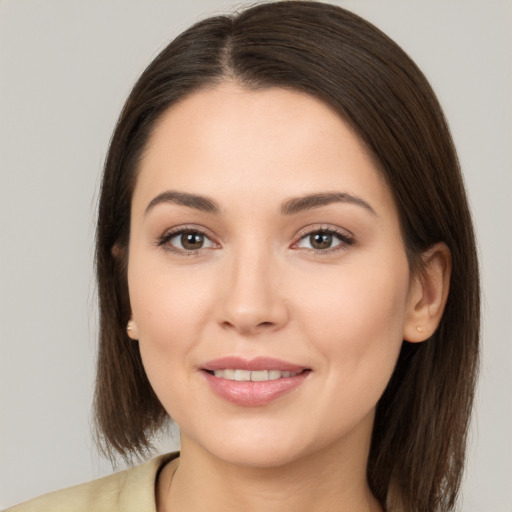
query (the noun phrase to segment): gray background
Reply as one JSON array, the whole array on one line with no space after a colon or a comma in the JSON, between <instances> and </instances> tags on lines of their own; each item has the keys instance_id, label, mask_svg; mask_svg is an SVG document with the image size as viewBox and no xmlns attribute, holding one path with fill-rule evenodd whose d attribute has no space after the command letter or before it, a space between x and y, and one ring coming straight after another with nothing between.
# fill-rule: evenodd
<instances>
[{"instance_id":1,"label":"gray background","mask_svg":"<svg viewBox=\"0 0 512 512\"><path fill-rule=\"evenodd\" d=\"M96 336L95 288L92 269L94 221L100 171L113 125L134 80L167 41L199 18L247 3L216 0L191 0L177 2L157 0L0 0L0 508L36 495L108 473L112 468L96 454L89 432ZM512 2L501 0L349 0L336 2L368 18L403 46L424 71L440 97L450 123L463 166L479 238L484 290L483 363L468 466L460 507L464 511L492 512L512 511L512 165L511 148L512 140ZM162 442L160 450L172 449L173 439Z\"/></svg>"}]
</instances>

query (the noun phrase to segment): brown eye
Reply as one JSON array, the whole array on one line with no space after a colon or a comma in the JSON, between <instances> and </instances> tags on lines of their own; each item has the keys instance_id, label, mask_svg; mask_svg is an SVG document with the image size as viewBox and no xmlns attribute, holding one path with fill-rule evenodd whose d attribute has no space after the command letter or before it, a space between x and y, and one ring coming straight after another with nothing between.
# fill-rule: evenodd
<instances>
[{"instance_id":1,"label":"brown eye","mask_svg":"<svg viewBox=\"0 0 512 512\"><path fill-rule=\"evenodd\" d=\"M354 244L354 240L347 235L333 230L320 229L318 230L309 232L302 237L295 246L297 248L309 249L314 251L327 253L331 250L338 249L342 249Z\"/></svg>"},{"instance_id":2,"label":"brown eye","mask_svg":"<svg viewBox=\"0 0 512 512\"><path fill-rule=\"evenodd\" d=\"M176 232L170 236L164 238L163 242L169 245L178 252L182 251L185 252L198 251L202 249L214 247L215 244L202 232L188 229L190 230L185 230Z\"/></svg>"},{"instance_id":3,"label":"brown eye","mask_svg":"<svg viewBox=\"0 0 512 512\"><path fill-rule=\"evenodd\" d=\"M180 235L180 240L182 247L186 250L194 250L201 249L204 244L204 235L196 232L185 232Z\"/></svg>"},{"instance_id":4,"label":"brown eye","mask_svg":"<svg viewBox=\"0 0 512 512\"><path fill-rule=\"evenodd\" d=\"M323 250L328 249L332 246L333 240L333 234L327 233L317 232L309 235L309 239L310 245L313 249L319 250Z\"/></svg>"}]
</instances>

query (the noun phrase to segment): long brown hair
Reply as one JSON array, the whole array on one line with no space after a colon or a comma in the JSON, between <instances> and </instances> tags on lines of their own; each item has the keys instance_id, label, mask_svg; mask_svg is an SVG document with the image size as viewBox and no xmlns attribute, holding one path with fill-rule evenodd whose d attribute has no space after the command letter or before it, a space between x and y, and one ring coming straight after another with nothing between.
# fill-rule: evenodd
<instances>
[{"instance_id":1,"label":"long brown hair","mask_svg":"<svg viewBox=\"0 0 512 512\"><path fill-rule=\"evenodd\" d=\"M257 5L233 16L212 17L196 24L170 43L144 71L127 100L112 138L104 170L98 217L96 258L100 312L100 341L95 402L97 424L106 452L140 456L151 447L151 437L167 422L167 415L151 388L142 365L137 343L128 339L125 329L130 313L126 274L131 199L140 158L157 120L175 102L200 89L230 78L247 88L283 87L306 92L329 104L354 129L371 154L394 195L399 214L411 272L421 271L421 254L436 242L444 242L451 250L453 265L449 297L439 328L427 342L416 344L404 342L393 376L378 405L368 465L368 481L377 499L390 510L435 512L453 510L464 463L467 428L472 405L477 368L479 329L479 277L473 229L456 152L443 113L425 77L401 48L371 24L342 8L318 2L288 1Z\"/></svg>"}]
</instances>

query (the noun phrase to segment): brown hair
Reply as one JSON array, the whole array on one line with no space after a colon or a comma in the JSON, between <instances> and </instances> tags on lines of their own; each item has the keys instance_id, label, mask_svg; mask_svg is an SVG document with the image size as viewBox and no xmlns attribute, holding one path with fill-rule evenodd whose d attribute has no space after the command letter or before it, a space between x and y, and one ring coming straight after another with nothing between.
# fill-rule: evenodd
<instances>
[{"instance_id":1,"label":"brown hair","mask_svg":"<svg viewBox=\"0 0 512 512\"><path fill-rule=\"evenodd\" d=\"M126 276L131 200L138 163L155 123L171 104L200 89L230 78L249 88L283 87L303 91L323 100L354 128L388 182L397 204L411 271L421 271L421 254L436 242L444 242L451 251L453 264L450 291L443 318L435 334L423 344L404 343L393 376L378 405L368 466L368 481L377 499L390 510L425 511L449 511L454 507L465 458L465 444L477 370L479 329L479 277L473 229L457 157L444 115L425 77L401 48L371 24L342 8L317 2L287 1L257 5L233 16L218 16L199 22L170 43L144 71L127 100L115 130L105 165L98 216L96 259L100 310L100 341L95 405L97 422L107 453L116 451L127 457L147 451L152 437L166 422L167 415L147 380L136 342L129 341L125 329L130 313Z\"/></svg>"}]
</instances>

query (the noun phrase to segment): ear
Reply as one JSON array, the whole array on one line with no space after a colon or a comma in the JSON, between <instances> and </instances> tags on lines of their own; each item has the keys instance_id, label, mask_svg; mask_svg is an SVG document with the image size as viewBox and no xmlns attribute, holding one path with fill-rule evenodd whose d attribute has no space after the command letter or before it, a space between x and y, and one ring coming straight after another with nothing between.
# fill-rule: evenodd
<instances>
[{"instance_id":1,"label":"ear","mask_svg":"<svg viewBox=\"0 0 512 512\"><path fill-rule=\"evenodd\" d=\"M130 319L127 324L126 330L129 338L135 341L139 339L139 334L137 325L135 321L131 318Z\"/></svg>"},{"instance_id":2,"label":"ear","mask_svg":"<svg viewBox=\"0 0 512 512\"><path fill-rule=\"evenodd\" d=\"M437 243L422 255L422 267L412 279L410 288L403 336L404 340L411 342L421 342L429 338L436 330L442 317L448 296L452 264L451 252L445 243Z\"/></svg>"},{"instance_id":3,"label":"ear","mask_svg":"<svg viewBox=\"0 0 512 512\"><path fill-rule=\"evenodd\" d=\"M117 260L121 258L122 254L122 249L119 243L117 241L111 248L111 254L113 257L113 258Z\"/></svg>"}]
</instances>

